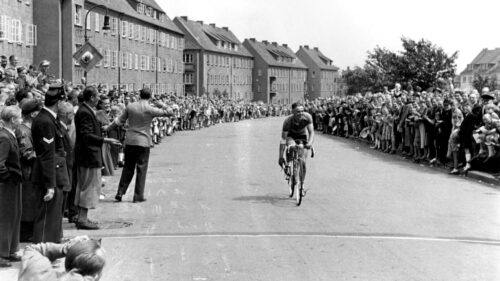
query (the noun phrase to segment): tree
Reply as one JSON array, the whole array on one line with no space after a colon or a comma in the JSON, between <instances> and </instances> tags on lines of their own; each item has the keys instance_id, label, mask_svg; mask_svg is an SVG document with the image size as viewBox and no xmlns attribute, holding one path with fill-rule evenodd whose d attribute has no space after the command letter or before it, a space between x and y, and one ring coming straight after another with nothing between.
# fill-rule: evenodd
<instances>
[{"instance_id":1,"label":"tree","mask_svg":"<svg viewBox=\"0 0 500 281\"><path fill-rule=\"evenodd\" d=\"M487 87L492 91L497 89L497 81L496 77L483 76L478 74L477 73L474 77L473 84L474 88L480 92L481 92L484 87Z\"/></svg>"},{"instance_id":2,"label":"tree","mask_svg":"<svg viewBox=\"0 0 500 281\"><path fill-rule=\"evenodd\" d=\"M449 56L445 53L443 49L424 39L416 41L404 37L401 38L403 50L396 53L384 48L378 46L372 51L368 53L364 67L346 71L345 77L346 83L349 88L348 93L353 93L367 91L382 91L384 86L390 87L397 82L406 88L410 85L414 87L418 86L423 89L435 86L438 79L446 79L455 77L456 65L455 61L459 54L456 52Z\"/></svg>"}]
</instances>

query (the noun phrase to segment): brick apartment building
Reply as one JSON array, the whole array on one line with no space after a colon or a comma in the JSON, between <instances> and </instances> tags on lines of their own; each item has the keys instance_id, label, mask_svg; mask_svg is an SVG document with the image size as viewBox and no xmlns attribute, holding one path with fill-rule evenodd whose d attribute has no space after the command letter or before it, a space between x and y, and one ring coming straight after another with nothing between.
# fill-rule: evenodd
<instances>
[{"instance_id":1,"label":"brick apartment building","mask_svg":"<svg viewBox=\"0 0 500 281\"><path fill-rule=\"evenodd\" d=\"M474 89L473 82L476 75L479 75L485 78L487 77L500 83L500 48L496 48L492 50L485 48L476 56L472 62L467 65L466 69L461 72L458 77L458 84L461 89L467 91Z\"/></svg>"},{"instance_id":2,"label":"brick apartment building","mask_svg":"<svg viewBox=\"0 0 500 281\"><path fill-rule=\"evenodd\" d=\"M0 7L2 7L0 11L0 55L4 55L7 57L14 55L18 58L18 66L27 66L33 63L34 48L37 44L37 27L33 21L33 2L37 0L0 0Z\"/></svg>"},{"instance_id":3,"label":"brick apartment building","mask_svg":"<svg viewBox=\"0 0 500 281\"><path fill-rule=\"evenodd\" d=\"M253 38L245 40L243 44L254 57L253 80L253 84L254 100L259 101L286 104L292 103L299 100L303 100L306 93L306 88L307 68L304 64L286 44L280 45L275 42L271 43L267 41L259 42Z\"/></svg>"},{"instance_id":4,"label":"brick apartment building","mask_svg":"<svg viewBox=\"0 0 500 281\"><path fill-rule=\"evenodd\" d=\"M327 57L316 47L310 49L308 45L300 46L300 47L296 54L299 59L308 67L307 80L307 87L308 99L315 99L321 97L328 97L341 94L341 88L339 84L339 68L333 65L333 61Z\"/></svg>"},{"instance_id":5,"label":"brick apartment building","mask_svg":"<svg viewBox=\"0 0 500 281\"><path fill-rule=\"evenodd\" d=\"M89 42L97 48L104 58L97 66L88 73L87 84L102 84L110 88L118 88L126 90L136 90L146 86L150 87L155 93L183 94L183 85L182 78L183 70L182 57L184 45L184 35L171 20L154 0L71 0L67 1L53 0L34 1L34 21L38 26L39 35L38 46L35 51L34 57L36 61L47 59L51 61L51 70L54 75L80 85L84 71L72 57L73 53L81 47L84 42L84 34L86 29ZM106 31L102 29L105 15L110 17L110 30ZM87 26L85 20L88 10L92 9L87 18ZM102 5L107 8L99 7L93 9L97 5Z\"/></svg>"},{"instance_id":6,"label":"brick apartment building","mask_svg":"<svg viewBox=\"0 0 500 281\"><path fill-rule=\"evenodd\" d=\"M202 21L197 21L189 20L188 17L176 17L173 22L184 32L186 41L183 60L185 65L184 81L186 94L197 96L207 93L209 96L214 95L220 95L235 98L252 99L252 79L253 57L246 49L232 32L226 27L218 27L214 24L206 24Z\"/></svg>"}]
</instances>

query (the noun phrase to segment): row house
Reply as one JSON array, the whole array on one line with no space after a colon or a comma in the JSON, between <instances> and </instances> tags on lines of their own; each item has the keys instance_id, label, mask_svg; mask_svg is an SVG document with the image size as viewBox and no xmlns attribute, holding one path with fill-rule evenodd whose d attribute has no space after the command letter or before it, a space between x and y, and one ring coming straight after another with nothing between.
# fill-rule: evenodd
<instances>
[{"instance_id":1,"label":"row house","mask_svg":"<svg viewBox=\"0 0 500 281\"><path fill-rule=\"evenodd\" d=\"M311 48L307 45L303 46L300 46L298 51L296 53L297 57L308 67L307 80L307 94L306 98L309 99L324 98L336 95L341 95L340 79L339 68L334 65L332 60L324 55L317 47Z\"/></svg>"},{"instance_id":2,"label":"row house","mask_svg":"<svg viewBox=\"0 0 500 281\"><path fill-rule=\"evenodd\" d=\"M60 12L62 25L55 19L40 23L45 32L51 31L50 37L61 40L61 44L56 44L57 40L40 40L39 47L35 53L35 58L52 60L52 72L59 75L65 80L80 84L84 75L84 70L72 56L85 42L85 34L93 46L97 48L103 59L87 75L87 84L102 85L106 86L110 89L121 89L127 91L133 91L145 87L150 87L154 93L165 93L179 95L183 95L183 68L182 57L184 46L184 35L154 0L115 0L111 1L103 0L73 0L69 1L45 0L40 13L35 13L35 17L39 17L42 12L47 14ZM105 16L110 17L110 30L103 30Z\"/></svg>"},{"instance_id":3,"label":"row house","mask_svg":"<svg viewBox=\"0 0 500 281\"><path fill-rule=\"evenodd\" d=\"M500 81L500 48L496 48L492 50L489 50L485 48L476 56L472 62L467 65L466 69L462 71L456 79L460 88L461 89L467 91L474 89L473 83L476 76L480 75L484 78L488 77L492 80Z\"/></svg>"},{"instance_id":4,"label":"row house","mask_svg":"<svg viewBox=\"0 0 500 281\"><path fill-rule=\"evenodd\" d=\"M186 94L196 96L205 94L209 96L218 95L234 98L252 100L252 79L253 57L228 27L218 27L214 24L206 24L202 21L195 21L191 20L187 17L175 17L174 22L185 34L186 44L184 52L183 60L185 68L184 78L185 90Z\"/></svg>"},{"instance_id":5,"label":"row house","mask_svg":"<svg viewBox=\"0 0 500 281\"><path fill-rule=\"evenodd\" d=\"M14 55L18 58L18 66L27 66L33 63L34 48L37 44L37 27L34 23L33 18L33 0L0 0L0 7L2 7L0 11L0 55L3 55L7 57Z\"/></svg>"},{"instance_id":6,"label":"row house","mask_svg":"<svg viewBox=\"0 0 500 281\"><path fill-rule=\"evenodd\" d=\"M278 43L265 41L260 42L253 38L245 40L243 44L254 57L253 79L253 83L254 100L269 103L289 104L304 99L307 88L307 67L286 44L280 45Z\"/></svg>"}]
</instances>

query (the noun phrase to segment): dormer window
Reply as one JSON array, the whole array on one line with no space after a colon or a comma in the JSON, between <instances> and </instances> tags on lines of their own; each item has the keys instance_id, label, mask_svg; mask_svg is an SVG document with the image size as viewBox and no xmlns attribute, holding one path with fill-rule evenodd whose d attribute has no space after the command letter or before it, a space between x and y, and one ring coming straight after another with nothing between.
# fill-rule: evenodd
<instances>
[{"instance_id":1,"label":"dormer window","mask_svg":"<svg viewBox=\"0 0 500 281\"><path fill-rule=\"evenodd\" d=\"M140 14L144 14L145 12L145 5L141 3L138 3L137 6L137 12Z\"/></svg>"}]
</instances>

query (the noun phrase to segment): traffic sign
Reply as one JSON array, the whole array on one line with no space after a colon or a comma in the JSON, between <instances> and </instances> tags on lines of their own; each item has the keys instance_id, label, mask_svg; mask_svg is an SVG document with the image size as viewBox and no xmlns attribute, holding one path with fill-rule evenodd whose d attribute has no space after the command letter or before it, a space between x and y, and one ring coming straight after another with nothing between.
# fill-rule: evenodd
<instances>
[{"instance_id":1,"label":"traffic sign","mask_svg":"<svg viewBox=\"0 0 500 281\"><path fill-rule=\"evenodd\" d=\"M86 42L80 49L73 54L73 57L86 72L90 71L98 63L103 59L103 57L98 51L90 42Z\"/></svg>"}]
</instances>

